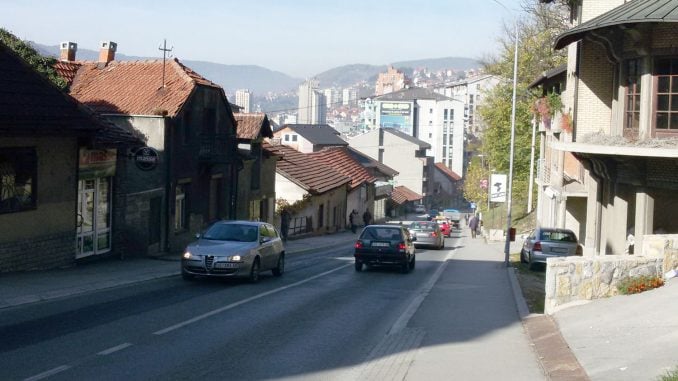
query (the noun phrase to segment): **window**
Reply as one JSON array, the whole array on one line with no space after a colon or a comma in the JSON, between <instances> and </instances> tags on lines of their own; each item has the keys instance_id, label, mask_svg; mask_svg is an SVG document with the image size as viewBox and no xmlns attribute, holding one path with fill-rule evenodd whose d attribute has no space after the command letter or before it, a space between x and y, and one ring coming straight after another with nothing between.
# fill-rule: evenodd
<instances>
[{"instance_id":1,"label":"window","mask_svg":"<svg viewBox=\"0 0 678 381\"><path fill-rule=\"evenodd\" d=\"M678 59L674 58L672 59L657 59L655 66L656 96L655 127L657 131L672 132L678 131Z\"/></svg>"},{"instance_id":2,"label":"window","mask_svg":"<svg viewBox=\"0 0 678 381\"><path fill-rule=\"evenodd\" d=\"M625 117L624 127L636 129L639 128L640 102L641 87L639 66L641 62L637 59L625 61L626 77L626 94Z\"/></svg>"},{"instance_id":3,"label":"window","mask_svg":"<svg viewBox=\"0 0 678 381\"><path fill-rule=\"evenodd\" d=\"M433 110L431 107L429 110L430 115L431 114L433 114Z\"/></svg>"},{"instance_id":4,"label":"window","mask_svg":"<svg viewBox=\"0 0 678 381\"><path fill-rule=\"evenodd\" d=\"M297 135L295 134L296 135L292 135L292 141L295 142L297 141Z\"/></svg>"},{"instance_id":5,"label":"window","mask_svg":"<svg viewBox=\"0 0 678 381\"><path fill-rule=\"evenodd\" d=\"M432 133L429 133L429 136L428 136L430 140L432 137Z\"/></svg>"},{"instance_id":6,"label":"window","mask_svg":"<svg viewBox=\"0 0 678 381\"><path fill-rule=\"evenodd\" d=\"M8 213L19 212L36 208L37 182L37 156L34 148L0 148L0 213Z\"/></svg>"},{"instance_id":7,"label":"window","mask_svg":"<svg viewBox=\"0 0 678 381\"><path fill-rule=\"evenodd\" d=\"M181 184L176 186L175 195L175 210L174 223L175 231L183 231L186 227L186 195L185 184Z\"/></svg>"},{"instance_id":8,"label":"window","mask_svg":"<svg viewBox=\"0 0 678 381\"><path fill-rule=\"evenodd\" d=\"M448 118L448 109L444 109L444 120L447 120Z\"/></svg>"},{"instance_id":9,"label":"window","mask_svg":"<svg viewBox=\"0 0 678 381\"><path fill-rule=\"evenodd\" d=\"M284 139L284 141L289 142L290 140L290 136L289 134L285 134Z\"/></svg>"}]
</instances>

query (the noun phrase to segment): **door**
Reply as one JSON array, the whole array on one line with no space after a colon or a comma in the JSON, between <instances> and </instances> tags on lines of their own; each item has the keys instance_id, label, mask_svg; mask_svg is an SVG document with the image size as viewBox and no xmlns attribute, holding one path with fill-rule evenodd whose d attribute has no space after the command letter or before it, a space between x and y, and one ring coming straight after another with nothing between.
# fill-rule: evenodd
<instances>
[{"instance_id":1,"label":"door","mask_svg":"<svg viewBox=\"0 0 678 381\"><path fill-rule=\"evenodd\" d=\"M76 258L80 258L92 255L102 254L111 250L111 177L98 178L79 180L78 185L77 219L76 240Z\"/></svg>"}]
</instances>

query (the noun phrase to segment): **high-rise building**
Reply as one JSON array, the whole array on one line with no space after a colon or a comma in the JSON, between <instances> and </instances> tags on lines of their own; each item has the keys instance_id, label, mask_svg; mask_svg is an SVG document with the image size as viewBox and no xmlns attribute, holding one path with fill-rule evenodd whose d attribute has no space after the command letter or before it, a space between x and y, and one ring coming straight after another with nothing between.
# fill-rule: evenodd
<instances>
[{"instance_id":1,"label":"high-rise building","mask_svg":"<svg viewBox=\"0 0 678 381\"><path fill-rule=\"evenodd\" d=\"M389 66L386 73L380 73L376 82L375 95L379 96L400 90L405 88L408 83L408 81L403 72L401 72L393 67L394 66Z\"/></svg>"},{"instance_id":2,"label":"high-rise building","mask_svg":"<svg viewBox=\"0 0 678 381\"><path fill-rule=\"evenodd\" d=\"M250 100L251 94L248 89L241 89L236 91L236 95L235 104L243 108L242 112L245 113L250 113L251 110L250 105Z\"/></svg>"},{"instance_id":3,"label":"high-rise building","mask_svg":"<svg viewBox=\"0 0 678 381\"><path fill-rule=\"evenodd\" d=\"M312 79L306 81L299 86L299 104L298 117L297 119L299 124L326 124L326 104L325 95L318 91L318 79Z\"/></svg>"},{"instance_id":4,"label":"high-rise building","mask_svg":"<svg viewBox=\"0 0 678 381\"><path fill-rule=\"evenodd\" d=\"M357 100L357 90L353 88L344 88L342 92L342 104L345 105L355 105Z\"/></svg>"}]
</instances>

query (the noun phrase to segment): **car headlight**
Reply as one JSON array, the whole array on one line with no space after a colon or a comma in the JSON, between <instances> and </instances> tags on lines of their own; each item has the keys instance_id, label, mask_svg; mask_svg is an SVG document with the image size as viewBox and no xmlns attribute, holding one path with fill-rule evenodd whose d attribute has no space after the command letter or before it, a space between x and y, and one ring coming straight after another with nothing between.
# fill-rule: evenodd
<instances>
[{"instance_id":1,"label":"car headlight","mask_svg":"<svg viewBox=\"0 0 678 381\"><path fill-rule=\"evenodd\" d=\"M229 261L241 261L242 259L241 255L233 255L228 258Z\"/></svg>"},{"instance_id":2,"label":"car headlight","mask_svg":"<svg viewBox=\"0 0 678 381\"><path fill-rule=\"evenodd\" d=\"M189 251L185 251L183 255L182 256L183 258L187 260L193 258L193 256Z\"/></svg>"}]
</instances>

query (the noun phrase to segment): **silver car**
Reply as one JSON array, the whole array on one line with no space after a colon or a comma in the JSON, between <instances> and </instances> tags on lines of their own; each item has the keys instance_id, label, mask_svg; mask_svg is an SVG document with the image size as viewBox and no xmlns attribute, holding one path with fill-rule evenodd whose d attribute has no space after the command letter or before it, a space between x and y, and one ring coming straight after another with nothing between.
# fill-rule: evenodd
<instances>
[{"instance_id":1,"label":"silver car","mask_svg":"<svg viewBox=\"0 0 678 381\"><path fill-rule=\"evenodd\" d=\"M242 221L222 221L212 224L203 234L197 235L197 241L187 246L182 256L181 265L182 277L188 281L196 276L219 277L223 278L240 277L248 278L251 282L258 282L261 271L271 270L274 276L279 276L283 274L285 265L285 253L284 246L279 233L273 225L264 222Z\"/></svg>"},{"instance_id":2,"label":"silver car","mask_svg":"<svg viewBox=\"0 0 678 381\"><path fill-rule=\"evenodd\" d=\"M445 242L445 238L438 224L434 221L416 221L411 223L409 229L412 236L416 238L413 244L417 247L422 246L428 246L433 247L439 250L444 248Z\"/></svg>"},{"instance_id":3,"label":"silver car","mask_svg":"<svg viewBox=\"0 0 678 381\"><path fill-rule=\"evenodd\" d=\"M539 227L532 232L525 239L520 254L521 263L529 263L531 269L535 263L546 263L547 258L578 255L582 255L582 249L574 232L567 229Z\"/></svg>"}]
</instances>

